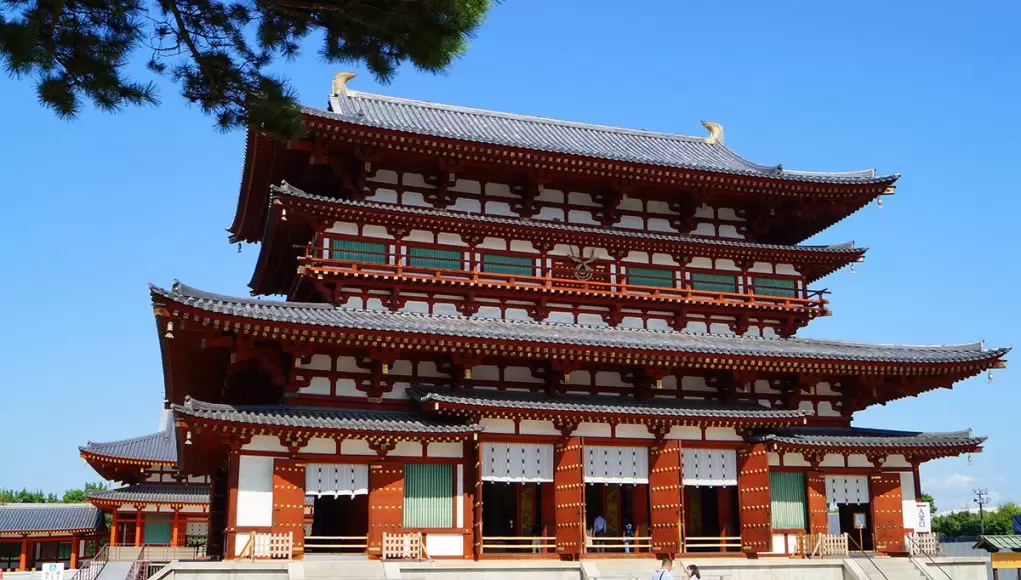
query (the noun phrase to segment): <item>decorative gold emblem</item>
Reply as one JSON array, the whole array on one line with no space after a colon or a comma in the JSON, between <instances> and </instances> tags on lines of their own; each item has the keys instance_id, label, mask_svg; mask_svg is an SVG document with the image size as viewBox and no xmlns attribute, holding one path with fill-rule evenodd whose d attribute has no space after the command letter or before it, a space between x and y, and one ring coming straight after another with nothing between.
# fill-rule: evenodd
<instances>
[{"instance_id":1,"label":"decorative gold emblem","mask_svg":"<svg viewBox=\"0 0 1021 580\"><path fill-rule=\"evenodd\" d=\"M576 247L572 246L572 251L568 256L575 264L575 271L574 275L576 279L584 281L591 280L593 276L594 271L590 265L596 260L594 253L594 249L590 252L588 256L584 256L584 248L577 248L576 254L574 251Z\"/></svg>"}]
</instances>

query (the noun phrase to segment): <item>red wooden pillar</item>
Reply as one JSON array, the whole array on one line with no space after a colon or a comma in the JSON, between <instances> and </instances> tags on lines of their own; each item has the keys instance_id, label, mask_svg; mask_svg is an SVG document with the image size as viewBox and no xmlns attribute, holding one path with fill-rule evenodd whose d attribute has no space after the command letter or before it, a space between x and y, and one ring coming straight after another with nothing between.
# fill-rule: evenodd
<instances>
[{"instance_id":1,"label":"red wooden pillar","mask_svg":"<svg viewBox=\"0 0 1021 580\"><path fill-rule=\"evenodd\" d=\"M142 545L143 533L143 506L136 506L136 518L135 537L134 544L137 548Z\"/></svg>"},{"instance_id":2,"label":"red wooden pillar","mask_svg":"<svg viewBox=\"0 0 1021 580\"><path fill-rule=\"evenodd\" d=\"M903 511L900 474L895 472L882 474L871 479L871 494L872 518L874 534L874 547L876 551L887 553L900 553L905 551L904 542Z\"/></svg>"},{"instance_id":3,"label":"red wooden pillar","mask_svg":"<svg viewBox=\"0 0 1021 580\"><path fill-rule=\"evenodd\" d=\"M807 506L809 518L809 533L814 534L824 534L828 533L828 508L826 498L825 476L820 471L809 471L807 474Z\"/></svg>"},{"instance_id":4,"label":"red wooden pillar","mask_svg":"<svg viewBox=\"0 0 1021 580\"><path fill-rule=\"evenodd\" d=\"M480 444L476 441L465 441L462 446L462 475L460 485L463 496L456 499L462 503L462 511L464 519L462 528L464 533L463 552L465 558L477 559L478 555L477 551L481 541L481 536L477 536L476 503L480 503L475 493L482 491L478 487L480 471Z\"/></svg>"},{"instance_id":5,"label":"red wooden pillar","mask_svg":"<svg viewBox=\"0 0 1021 580\"><path fill-rule=\"evenodd\" d=\"M542 503L541 507L542 529L542 537L555 537L556 523L556 494L554 482L542 482L541 487ZM549 544L548 540L544 540L542 544ZM549 549L543 549L546 553Z\"/></svg>"},{"instance_id":6,"label":"red wooden pillar","mask_svg":"<svg viewBox=\"0 0 1021 580\"><path fill-rule=\"evenodd\" d=\"M77 570L78 566L79 554L80 540L78 536L72 536L72 542L69 566L70 569Z\"/></svg>"},{"instance_id":7,"label":"red wooden pillar","mask_svg":"<svg viewBox=\"0 0 1021 580\"><path fill-rule=\"evenodd\" d=\"M681 478L681 446L678 440L670 440L649 448L649 486L650 532L652 549L654 553L671 558L682 550L681 516L683 504Z\"/></svg>"},{"instance_id":8,"label":"red wooden pillar","mask_svg":"<svg viewBox=\"0 0 1021 580\"><path fill-rule=\"evenodd\" d=\"M557 552L561 557L575 559L583 552L585 547L584 516L585 499L583 446L582 439L578 437L569 437L557 444L554 451L554 487L556 511L556 538Z\"/></svg>"},{"instance_id":9,"label":"red wooden pillar","mask_svg":"<svg viewBox=\"0 0 1021 580\"><path fill-rule=\"evenodd\" d=\"M232 560L236 558L237 552L236 542L237 536L236 528L237 522L237 510L240 456L240 445L232 446L228 459L227 470L227 503L226 526L224 542L224 558Z\"/></svg>"},{"instance_id":10,"label":"red wooden pillar","mask_svg":"<svg viewBox=\"0 0 1021 580\"><path fill-rule=\"evenodd\" d=\"M768 455L764 444L751 444L738 451L738 484L739 508L742 548L747 553L765 553L770 551L772 546L771 517L771 506Z\"/></svg>"},{"instance_id":11,"label":"red wooden pillar","mask_svg":"<svg viewBox=\"0 0 1021 580\"><path fill-rule=\"evenodd\" d=\"M22 538L21 547L21 551L19 557L19 571L23 572L28 570L30 544L26 536L25 538Z\"/></svg>"},{"instance_id":12,"label":"red wooden pillar","mask_svg":"<svg viewBox=\"0 0 1021 580\"><path fill-rule=\"evenodd\" d=\"M368 553L373 556L382 557L382 537L384 532L393 533L399 532L403 527L404 479L404 463L393 462L371 463L369 474L369 507Z\"/></svg>"},{"instance_id":13,"label":"red wooden pillar","mask_svg":"<svg viewBox=\"0 0 1021 580\"><path fill-rule=\"evenodd\" d=\"M273 502L272 533L276 534L293 533L293 557L297 559L304 558L304 509L305 487L305 461L297 460L276 458L273 464Z\"/></svg>"},{"instance_id":14,"label":"red wooden pillar","mask_svg":"<svg viewBox=\"0 0 1021 580\"><path fill-rule=\"evenodd\" d=\"M721 538L733 536L736 530L732 529L734 510L731 491L730 487L722 486L716 488L717 496L717 515L720 530L719 534ZM722 547L719 551L725 551Z\"/></svg>"},{"instance_id":15,"label":"red wooden pillar","mask_svg":"<svg viewBox=\"0 0 1021 580\"><path fill-rule=\"evenodd\" d=\"M118 517L117 508L114 508L112 515L110 535L110 539L109 546L114 547L118 545L117 531L118 529Z\"/></svg>"},{"instance_id":16,"label":"red wooden pillar","mask_svg":"<svg viewBox=\"0 0 1021 580\"><path fill-rule=\"evenodd\" d=\"M180 507L174 506L173 508L172 527L170 544L173 548L179 546L179 544Z\"/></svg>"}]
</instances>

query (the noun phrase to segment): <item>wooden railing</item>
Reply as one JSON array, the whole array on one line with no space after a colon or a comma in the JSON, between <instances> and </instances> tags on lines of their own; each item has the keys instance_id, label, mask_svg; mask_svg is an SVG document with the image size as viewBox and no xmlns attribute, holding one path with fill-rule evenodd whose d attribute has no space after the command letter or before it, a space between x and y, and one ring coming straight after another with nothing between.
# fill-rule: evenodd
<instances>
[{"instance_id":1,"label":"wooden railing","mask_svg":"<svg viewBox=\"0 0 1021 580\"><path fill-rule=\"evenodd\" d=\"M419 560L424 559L425 555L424 545L422 533L418 532L408 533L388 533L384 532L382 540L382 559L406 559Z\"/></svg>"},{"instance_id":2,"label":"wooden railing","mask_svg":"<svg viewBox=\"0 0 1021 580\"><path fill-rule=\"evenodd\" d=\"M906 536L909 553L913 556L918 555L941 556L942 554L938 535L934 533L916 533L912 532Z\"/></svg>"},{"instance_id":3,"label":"wooden railing","mask_svg":"<svg viewBox=\"0 0 1021 580\"><path fill-rule=\"evenodd\" d=\"M277 533L251 532L238 557L240 559L248 559L252 560L261 559L291 559L293 554L293 532Z\"/></svg>"},{"instance_id":4,"label":"wooden railing","mask_svg":"<svg viewBox=\"0 0 1021 580\"><path fill-rule=\"evenodd\" d=\"M843 556L849 555L849 536L845 533L840 534L806 534L805 546L809 550L806 554L810 557L817 556L821 557L838 555Z\"/></svg>"},{"instance_id":5,"label":"wooden railing","mask_svg":"<svg viewBox=\"0 0 1021 580\"><path fill-rule=\"evenodd\" d=\"M498 552L508 550L526 554L529 550L533 553L543 553L549 551L555 550L556 546L555 541L555 537L533 536L483 536L482 541L482 546L483 552L490 550Z\"/></svg>"},{"instance_id":6,"label":"wooden railing","mask_svg":"<svg viewBox=\"0 0 1021 580\"><path fill-rule=\"evenodd\" d=\"M742 547L741 536L711 536L709 537L688 537L684 538L684 551L687 552L697 551L701 552L710 551L717 551L721 552L732 551L740 551Z\"/></svg>"},{"instance_id":7,"label":"wooden railing","mask_svg":"<svg viewBox=\"0 0 1021 580\"><path fill-rule=\"evenodd\" d=\"M641 536L621 536L617 537L609 536L587 536L586 541L586 552L591 553L611 552L618 553L646 553L651 551L651 537Z\"/></svg>"},{"instance_id":8,"label":"wooden railing","mask_svg":"<svg viewBox=\"0 0 1021 580\"><path fill-rule=\"evenodd\" d=\"M313 551L332 551L336 552L355 551L365 551L367 547L367 536L305 536L305 548L306 552Z\"/></svg>"},{"instance_id":9,"label":"wooden railing","mask_svg":"<svg viewBox=\"0 0 1021 580\"><path fill-rule=\"evenodd\" d=\"M824 297L827 290L809 290L804 292L804 297L794 297L694 289L685 287L647 286L618 282L556 278L549 272L544 276L519 275L480 271L478 268L471 270L423 267L406 265L406 256L386 254L386 263L375 263L321 258L308 255L300 260L314 270L321 269L322 273L341 274L356 277L388 277L495 288L543 290L559 293L579 293L610 298L631 297L638 299L714 303L731 303L745 306L779 309L815 309L824 310L828 302Z\"/></svg>"}]
</instances>

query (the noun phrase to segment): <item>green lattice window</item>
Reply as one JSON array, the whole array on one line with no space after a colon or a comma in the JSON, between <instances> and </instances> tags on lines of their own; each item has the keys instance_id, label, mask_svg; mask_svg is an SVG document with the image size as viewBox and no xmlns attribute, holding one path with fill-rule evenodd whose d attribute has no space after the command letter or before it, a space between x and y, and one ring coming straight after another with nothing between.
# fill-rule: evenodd
<instances>
[{"instance_id":1,"label":"green lattice window","mask_svg":"<svg viewBox=\"0 0 1021 580\"><path fill-rule=\"evenodd\" d=\"M407 264L410 266L441 269L458 270L463 269L463 253L458 250L437 249L420 247L408 247Z\"/></svg>"},{"instance_id":2,"label":"green lattice window","mask_svg":"<svg viewBox=\"0 0 1021 580\"><path fill-rule=\"evenodd\" d=\"M707 291L737 293L737 277L734 275L703 272L691 272L691 285L693 289Z\"/></svg>"},{"instance_id":3,"label":"green lattice window","mask_svg":"<svg viewBox=\"0 0 1021 580\"><path fill-rule=\"evenodd\" d=\"M337 239L331 240L331 259L352 261L356 262L373 263L383 264L388 262L387 252L388 246L382 243Z\"/></svg>"},{"instance_id":4,"label":"green lattice window","mask_svg":"<svg viewBox=\"0 0 1021 580\"><path fill-rule=\"evenodd\" d=\"M662 287L675 287L674 274L672 271L664 269L636 267L627 266L627 277L628 283L632 285Z\"/></svg>"},{"instance_id":5,"label":"green lattice window","mask_svg":"<svg viewBox=\"0 0 1021 580\"><path fill-rule=\"evenodd\" d=\"M406 464L404 468L404 497L403 516L405 528L453 528L453 477L452 466L448 464Z\"/></svg>"},{"instance_id":6,"label":"green lattice window","mask_svg":"<svg viewBox=\"0 0 1021 580\"><path fill-rule=\"evenodd\" d=\"M770 472L770 485L772 524L773 529L806 529L806 491L803 473L795 472Z\"/></svg>"},{"instance_id":7,"label":"green lattice window","mask_svg":"<svg viewBox=\"0 0 1021 580\"><path fill-rule=\"evenodd\" d=\"M57 560L70 560L72 547L72 542L59 542L57 548Z\"/></svg>"},{"instance_id":8,"label":"green lattice window","mask_svg":"<svg viewBox=\"0 0 1021 580\"><path fill-rule=\"evenodd\" d=\"M20 557L20 543L0 543L0 562L7 561L17 561Z\"/></svg>"},{"instance_id":9,"label":"green lattice window","mask_svg":"<svg viewBox=\"0 0 1021 580\"><path fill-rule=\"evenodd\" d=\"M497 254L482 254L481 264L480 268L481 272L511 275L516 276L534 276L535 261L532 258L524 256L516 256Z\"/></svg>"},{"instance_id":10,"label":"green lattice window","mask_svg":"<svg viewBox=\"0 0 1021 580\"><path fill-rule=\"evenodd\" d=\"M792 279L771 278L763 277L753 277L752 282L754 286L754 293L760 295L766 296L787 297L796 297L797 292L796 281Z\"/></svg>"}]
</instances>

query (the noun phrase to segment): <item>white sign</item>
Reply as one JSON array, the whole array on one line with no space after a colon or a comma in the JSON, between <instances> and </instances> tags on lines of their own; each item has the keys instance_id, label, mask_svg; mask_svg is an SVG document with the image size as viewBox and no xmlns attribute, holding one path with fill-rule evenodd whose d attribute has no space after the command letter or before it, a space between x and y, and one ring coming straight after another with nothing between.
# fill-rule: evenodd
<instances>
[{"instance_id":1,"label":"white sign","mask_svg":"<svg viewBox=\"0 0 1021 580\"><path fill-rule=\"evenodd\" d=\"M914 530L918 533L931 533L931 514L930 503L926 502L916 502L916 517Z\"/></svg>"},{"instance_id":2,"label":"white sign","mask_svg":"<svg viewBox=\"0 0 1021 580\"><path fill-rule=\"evenodd\" d=\"M46 563L42 565L42 580L64 580L64 563Z\"/></svg>"}]
</instances>

